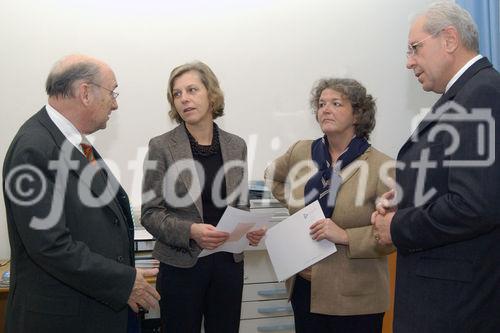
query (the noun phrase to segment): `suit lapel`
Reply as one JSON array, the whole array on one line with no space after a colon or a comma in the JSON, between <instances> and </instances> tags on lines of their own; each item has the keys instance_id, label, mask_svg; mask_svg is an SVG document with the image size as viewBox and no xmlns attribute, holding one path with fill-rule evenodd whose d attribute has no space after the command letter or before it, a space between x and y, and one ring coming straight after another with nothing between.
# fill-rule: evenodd
<instances>
[{"instance_id":1,"label":"suit lapel","mask_svg":"<svg viewBox=\"0 0 500 333\"><path fill-rule=\"evenodd\" d=\"M226 186L226 192L228 196L230 195L239 187L241 179L240 175L241 171L240 168L229 165L228 166L228 162L233 161L240 161L242 158L241 153L241 149L235 149L234 145L231 145L231 136L227 135L227 133L223 131L219 128L219 135L223 164Z\"/></svg>"},{"instance_id":2,"label":"suit lapel","mask_svg":"<svg viewBox=\"0 0 500 333\"><path fill-rule=\"evenodd\" d=\"M443 94L438 100L432 107L431 109L420 122L417 127L401 148L398 155L409 148L412 144L418 140L426 130L438 122L434 114L435 110L437 110L441 106L450 98L450 94Z\"/></svg>"},{"instance_id":3,"label":"suit lapel","mask_svg":"<svg viewBox=\"0 0 500 333\"><path fill-rule=\"evenodd\" d=\"M88 187L95 197L99 197L106 189L106 179L102 171L98 171L94 178L83 176L84 171L88 167L92 167L84 155L66 139L64 135L51 120L44 106L44 108L36 115L41 124L46 128L53 138L55 143L60 148L60 153L59 160L61 156L72 173L73 172L79 180L78 186L84 185ZM117 217L123 217L123 215L118 207L114 197L109 204L103 202L103 206L107 206L114 212ZM112 174L107 168L98 153L94 150L97 162L108 174ZM68 189L71 190L79 190L77 189Z\"/></svg>"},{"instance_id":4,"label":"suit lapel","mask_svg":"<svg viewBox=\"0 0 500 333\"><path fill-rule=\"evenodd\" d=\"M61 159L61 156L71 167L69 167L70 171L75 173L79 179L84 169L89 163L85 156L75 147L69 142L61 131L57 127L52 121L48 115L45 107L37 114L39 122L46 128L53 138L56 146L59 148L59 154L58 158ZM89 179L80 179L80 181L87 185L90 189L91 188Z\"/></svg>"},{"instance_id":5,"label":"suit lapel","mask_svg":"<svg viewBox=\"0 0 500 333\"><path fill-rule=\"evenodd\" d=\"M93 148L95 158L100 168L95 176L91 187L91 191L99 193L103 193L103 191L107 191L113 194L113 199L109 203L109 207L112 209L116 216L121 216L124 220L128 221L129 220L126 216L126 212L130 210L129 206L127 210L119 204L118 197L123 190L117 179L114 176L98 152ZM87 162L87 166L91 164ZM105 188L109 185L109 189Z\"/></svg>"},{"instance_id":6,"label":"suit lapel","mask_svg":"<svg viewBox=\"0 0 500 333\"><path fill-rule=\"evenodd\" d=\"M340 174L342 178L342 186L349 181L356 175L360 174L360 169L363 168L363 164L360 165L353 170L350 170L349 165L345 168L341 170ZM354 164L358 163L361 161L366 161L368 155L367 153L371 150L370 146L364 153L352 162Z\"/></svg>"},{"instance_id":7,"label":"suit lapel","mask_svg":"<svg viewBox=\"0 0 500 333\"><path fill-rule=\"evenodd\" d=\"M185 164L190 170L196 170L189 140L184 125L181 124L174 129L173 135L168 143L168 149L171 151L172 159L176 162L183 160ZM197 209L200 216L203 217L203 210L201 196L201 184L198 176L198 172L180 172L180 177L187 189L191 189L189 193L197 194L197 197L192 199Z\"/></svg>"}]
</instances>

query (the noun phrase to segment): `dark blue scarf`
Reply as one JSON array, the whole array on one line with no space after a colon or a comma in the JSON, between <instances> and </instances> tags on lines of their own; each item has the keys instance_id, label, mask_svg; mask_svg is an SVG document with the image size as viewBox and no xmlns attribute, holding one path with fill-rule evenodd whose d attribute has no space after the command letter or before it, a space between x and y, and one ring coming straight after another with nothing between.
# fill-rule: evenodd
<instances>
[{"instance_id":1,"label":"dark blue scarf","mask_svg":"<svg viewBox=\"0 0 500 333\"><path fill-rule=\"evenodd\" d=\"M347 166L365 152L370 145L365 138L355 137L352 139L347 148L339 157L336 163L332 167L332 162L326 135L324 137L314 140L311 147L312 160L316 163L319 169L308 181L305 186L304 195L306 205L318 200L322 208L325 217L329 218L332 216L338 191L342 183L342 179L339 171Z\"/></svg>"}]
</instances>

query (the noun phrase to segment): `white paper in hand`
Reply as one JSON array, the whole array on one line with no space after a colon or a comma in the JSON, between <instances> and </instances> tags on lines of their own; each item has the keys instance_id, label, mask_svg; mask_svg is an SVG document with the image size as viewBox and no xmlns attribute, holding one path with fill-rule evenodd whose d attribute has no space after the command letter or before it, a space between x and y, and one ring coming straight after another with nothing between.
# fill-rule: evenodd
<instances>
[{"instance_id":1,"label":"white paper in hand","mask_svg":"<svg viewBox=\"0 0 500 333\"><path fill-rule=\"evenodd\" d=\"M256 230L267 226L272 216L272 213L256 213L242 210L229 206L228 206L217 225L217 230L227 232L230 234L229 239L224 244L213 250L203 249L199 255L199 257L210 255L210 254L223 251L233 253L242 253L248 246L248 240L245 235L250 231Z\"/></svg>"},{"instance_id":2,"label":"white paper in hand","mask_svg":"<svg viewBox=\"0 0 500 333\"><path fill-rule=\"evenodd\" d=\"M315 222L325 217L318 201L315 201L281 222L267 231L265 241L267 250L277 277L279 281L282 281L330 255L337 251L335 244L325 239L318 242L312 239L310 233L310 226Z\"/></svg>"}]
</instances>

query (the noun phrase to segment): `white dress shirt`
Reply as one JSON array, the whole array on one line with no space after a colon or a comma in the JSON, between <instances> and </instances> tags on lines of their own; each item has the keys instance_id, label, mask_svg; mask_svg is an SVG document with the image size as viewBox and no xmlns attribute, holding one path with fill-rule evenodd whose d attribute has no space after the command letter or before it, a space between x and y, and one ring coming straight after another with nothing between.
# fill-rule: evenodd
<instances>
[{"instance_id":1,"label":"white dress shirt","mask_svg":"<svg viewBox=\"0 0 500 333\"><path fill-rule=\"evenodd\" d=\"M476 62L483 57L483 56L479 54L473 58L466 63L452 78L448 83L446 87L445 92L446 93L449 89L458 79L464 72Z\"/></svg>"},{"instance_id":2,"label":"white dress shirt","mask_svg":"<svg viewBox=\"0 0 500 333\"><path fill-rule=\"evenodd\" d=\"M83 140L83 136L69 120L47 103L46 105L46 109L49 117L70 143L74 145L78 150L84 154L82 147L80 145Z\"/></svg>"}]
</instances>

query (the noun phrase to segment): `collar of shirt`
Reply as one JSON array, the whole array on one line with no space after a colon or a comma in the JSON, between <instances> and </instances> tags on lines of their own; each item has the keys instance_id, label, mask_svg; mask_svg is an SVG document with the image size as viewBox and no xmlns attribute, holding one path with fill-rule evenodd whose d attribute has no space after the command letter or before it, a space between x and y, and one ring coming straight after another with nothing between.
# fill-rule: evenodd
<instances>
[{"instance_id":1,"label":"collar of shirt","mask_svg":"<svg viewBox=\"0 0 500 333\"><path fill-rule=\"evenodd\" d=\"M70 143L73 144L83 155L83 150L80 144L82 141L82 135L71 122L60 113L47 103L46 108L48 114L50 118Z\"/></svg>"},{"instance_id":2,"label":"collar of shirt","mask_svg":"<svg viewBox=\"0 0 500 333\"><path fill-rule=\"evenodd\" d=\"M445 92L446 93L451 87L466 70L470 67L477 61L483 57L483 56L479 54L473 58L466 63L452 78L448 83L446 87Z\"/></svg>"}]
</instances>

